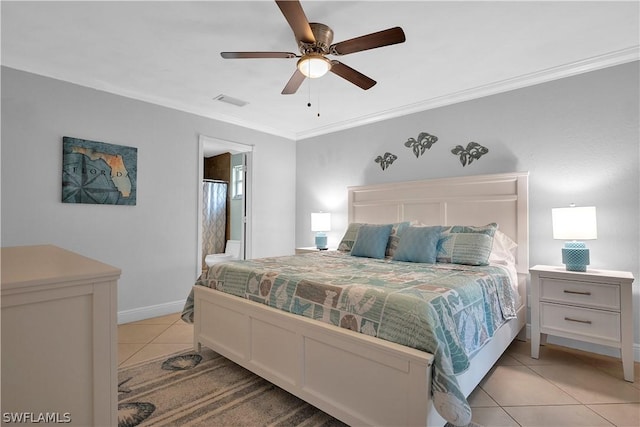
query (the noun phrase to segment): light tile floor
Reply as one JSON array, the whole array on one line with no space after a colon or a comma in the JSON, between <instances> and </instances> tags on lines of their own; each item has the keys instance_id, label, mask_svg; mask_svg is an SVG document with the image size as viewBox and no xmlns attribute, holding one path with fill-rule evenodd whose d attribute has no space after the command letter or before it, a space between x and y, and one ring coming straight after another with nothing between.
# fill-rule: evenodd
<instances>
[{"instance_id":1,"label":"light tile floor","mask_svg":"<svg viewBox=\"0 0 640 427\"><path fill-rule=\"evenodd\" d=\"M180 313L119 325L118 330L118 354L120 367L126 366L142 361L188 349L193 348L193 325L188 324L180 319Z\"/></svg>"},{"instance_id":2,"label":"light tile floor","mask_svg":"<svg viewBox=\"0 0 640 427\"><path fill-rule=\"evenodd\" d=\"M640 363L635 363L635 383L623 381L621 363L618 359L551 345L541 347L540 358L536 360L530 357L530 343L515 341L469 397L469 402L473 409L473 421L487 427L510 426L626 426L640 427ZM183 322L177 313L165 316L118 326L119 338L119 366L124 366L193 347L193 327Z\"/></svg>"}]
</instances>

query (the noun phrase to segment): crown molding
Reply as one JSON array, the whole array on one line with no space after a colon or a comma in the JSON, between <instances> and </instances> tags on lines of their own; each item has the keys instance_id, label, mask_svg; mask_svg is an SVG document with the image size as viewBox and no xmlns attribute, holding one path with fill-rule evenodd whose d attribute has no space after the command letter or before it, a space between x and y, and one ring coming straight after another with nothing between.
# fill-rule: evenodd
<instances>
[{"instance_id":1,"label":"crown molding","mask_svg":"<svg viewBox=\"0 0 640 427\"><path fill-rule=\"evenodd\" d=\"M373 114L359 117L354 119L323 127L319 127L308 131L296 133L296 141L373 123L414 113L510 91L597 70L640 60L640 45L632 47L586 59L499 81L434 98Z\"/></svg>"},{"instance_id":2,"label":"crown molding","mask_svg":"<svg viewBox=\"0 0 640 427\"><path fill-rule=\"evenodd\" d=\"M295 132L267 126L257 125L256 123L220 113L210 112L203 112L203 109L197 108L185 103L177 102L173 100L169 101L163 98L132 90L127 89L102 81L97 81L89 77L80 75L68 76L64 76L54 72L47 72L35 71L30 67L24 64L9 64L3 63L0 65L4 68L12 69L59 81L65 83L80 86L113 95L121 96L127 98L178 111L220 121L225 123L242 127L260 132L282 137L291 140L296 140L296 136Z\"/></svg>"},{"instance_id":3,"label":"crown molding","mask_svg":"<svg viewBox=\"0 0 640 427\"><path fill-rule=\"evenodd\" d=\"M631 47L582 60L479 86L372 114L300 132L260 125L254 122L223 114L203 111L188 105L113 86L104 82L97 82L77 75L72 81L56 75L34 73L51 78L109 93L208 118L249 129L285 138L294 141L298 141L369 124L414 113L489 96L597 70L640 60L640 44ZM26 67L3 64L3 66L33 73Z\"/></svg>"}]
</instances>

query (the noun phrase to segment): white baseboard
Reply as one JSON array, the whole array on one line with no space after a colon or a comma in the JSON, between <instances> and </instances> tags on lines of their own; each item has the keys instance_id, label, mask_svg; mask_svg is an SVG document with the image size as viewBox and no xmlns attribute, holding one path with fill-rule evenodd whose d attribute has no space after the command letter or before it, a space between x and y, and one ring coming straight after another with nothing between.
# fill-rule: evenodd
<instances>
[{"instance_id":1,"label":"white baseboard","mask_svg":"<svg viewBox=\"0 0 640 427\"><path fill-rule=\"evenodd\" d=\"M118 320L118 324L128 323L166 315L181 312L184 306L185 300L182 300L150 306L127 310L117 312Z\"/></svg>"},{"instance_id":2,"label":"white baseboard","mask_svg":"<svg viewBox=\"0 0 640 427\"><path fill-rule=\"evenodd\" d=\"M619 350L611 347L588 343L560 337L548 336L547 342L554 344L576 349L619 358L621 354ZM640 344L634 342L633 347L633 356L635 362L640 362ZM528 340L531 337L530 324L527 324L526 329Z\"/></svg>"}]
</instances>

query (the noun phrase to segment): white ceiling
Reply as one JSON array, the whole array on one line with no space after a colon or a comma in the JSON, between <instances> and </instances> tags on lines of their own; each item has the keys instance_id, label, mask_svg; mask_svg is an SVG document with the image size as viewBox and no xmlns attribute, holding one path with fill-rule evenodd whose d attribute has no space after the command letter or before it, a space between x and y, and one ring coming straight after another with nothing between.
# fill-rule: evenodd
<instances>
[{"instance_id":1,"label":"white ceiling","mask_svg":"<svg viewBox=\"0 0 640 427\"><path fill-rule=\"evenodd\" d=\"M339 60L379 82L367 92L331 73L322 78L306 81L295 95L279 94L295 69L296 59L223 60L220 51L285 51L298 53L295 37L274 1L124 2L19 2L1 1L2 64L11 67L233 123L296 140L430 108L639 59L639 1L534 2L506 1L301 1L309 21L327 24L334 30L334 42L401 25L408 39L405 43L342 56ZM249 102L242 108L213 100L221 94Z\"/></svg>"}]
</instances>

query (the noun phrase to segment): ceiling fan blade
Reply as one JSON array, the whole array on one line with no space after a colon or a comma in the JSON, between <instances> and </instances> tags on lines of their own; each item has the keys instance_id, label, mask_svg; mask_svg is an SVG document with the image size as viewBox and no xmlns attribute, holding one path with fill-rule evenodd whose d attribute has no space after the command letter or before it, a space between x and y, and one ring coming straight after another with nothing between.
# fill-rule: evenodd
<instances>
[{"instance_id":1,"label":"ceiling fan blade","mask_svg":"<svg viewBox=\"0 0 640 427\"><path fill-rule=\"evenodd\" d=\"M285 95L290 94L294 94L298 89L306 77L297 68L296 70L284 88L281 94Z\"/></svg>"},{"instance_id":2,"label":"ceiling fan blade","mask_svg":"<svg viewBox=\"0 0 640 427\"><path fill-rule=\"evenodd\" d=\"M294 58L298 55L290 52L221 52L222 58L227 59L241 59L264 58Z\"/></svg>"},{"instance_id":3,"label":"ceiling fan blade","mask_svg":"<svg viewBox=\"0 0 640 427\"><path fill-rule=\"evenodd\" d=\"M331 54L338 55L344 55L352 53L385 46L402 43L406 40L403 30L399 27L396 27L373 33L344 41L331 45L330 50Z\"/></svg>"},{"instance_id":4,"label":"ceiling fan blade","mask_svg":"<svg viewBox=\"0 0 640 427\"><path fill-rule=\"evenodd\" d=\"M312 44L316 41L304 11L299 1L293 1L286 0L282 1L275 1L292 29L295 36L296 40Z\"/></svg>"},{"instance_id":5,"label":"ceiling fan blade","mask_svg":"<svg viewBox=\"0 0 640 427\"><path fill-rule=\"evenodd\" d=\"M376 81L370 78L350 67L338 61L335 60L331 61L332 65L330 71L339 76L347 80L365 90L369 89L375 85Z\"/></svg>"}]
</instances>

